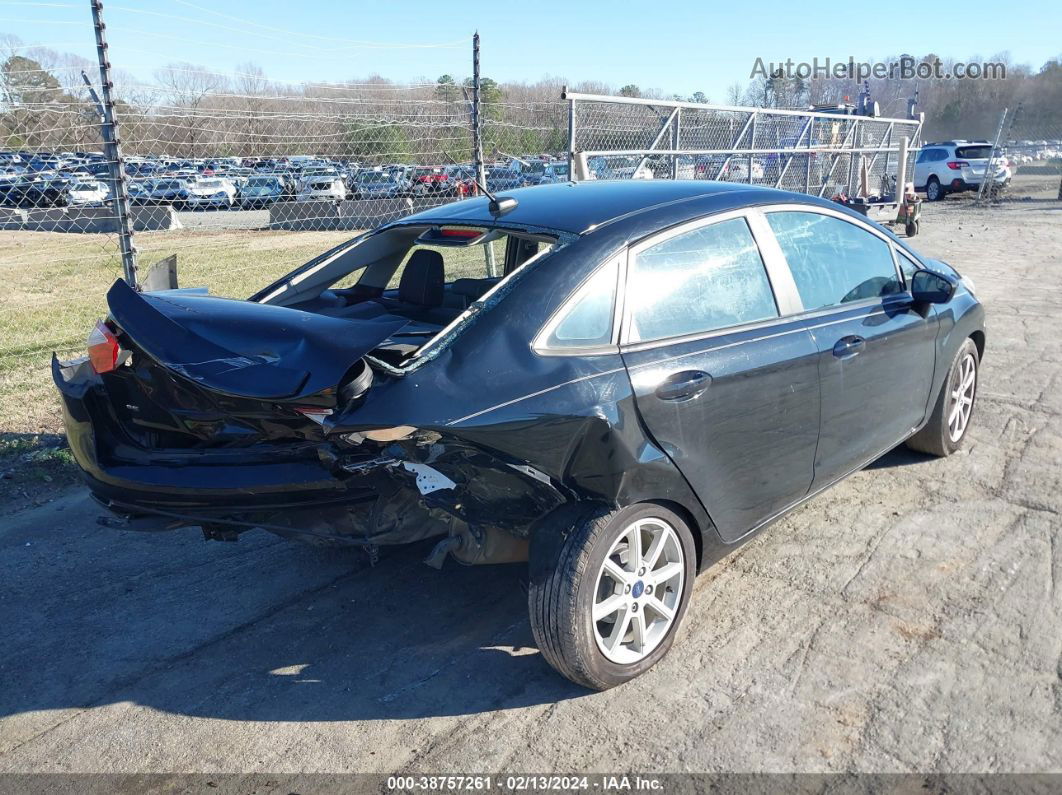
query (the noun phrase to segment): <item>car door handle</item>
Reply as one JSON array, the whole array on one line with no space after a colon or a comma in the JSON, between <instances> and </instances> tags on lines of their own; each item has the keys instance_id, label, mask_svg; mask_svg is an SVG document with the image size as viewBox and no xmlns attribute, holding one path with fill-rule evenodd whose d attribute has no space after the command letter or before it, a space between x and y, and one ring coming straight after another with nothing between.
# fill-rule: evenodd
<instances>
[{"instance_id":1,"label":"car door handle","mask_svg":"<svg viewBox=\"0 0 1062 795\"><path fill-rule=\"evenodd\" d=\"M687 400L697 397L710 386L712 379L708 373L701 371L682 371L671 375L656 388L655 394L659 399L673 401Z\"/></svg>"},{"instance_id":2,"label":"car door handle","mask_svg":"<svg viewBox=\"0 0 1062 795\"><path fill-rule=\"evenodd\" d=\"M865 339L855 335L851 335L842 338L836 342L833 348L833 356L840 358L848 358L856 355L862 351L865 347Z\"/></svg>"}]
</instances>

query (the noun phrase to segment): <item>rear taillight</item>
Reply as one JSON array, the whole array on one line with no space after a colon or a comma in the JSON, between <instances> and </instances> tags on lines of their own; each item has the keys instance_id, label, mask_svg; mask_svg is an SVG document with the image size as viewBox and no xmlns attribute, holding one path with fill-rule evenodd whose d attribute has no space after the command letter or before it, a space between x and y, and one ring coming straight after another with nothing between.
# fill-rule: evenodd
<instances>
[{"instance_id":1,"label":"rear taillight","mask_svg":"<svg viewBox=\"0 0 1062 795\"><path fill-rule=\"evenodd\" d=\"M968 162L959 160L961 161L948 161L946 164L949 169L956 170L960 170L964 167L968 166L970 164Z\"/></svg>"},{"instance_id":2,"label":"rear taillight","mask_svg":"<svg viewBox=\"0 0 1062 795\"><path fill-rule=\"evenodd\" d=\"M89 360L94 371L98 374L106 373L115 370L120 350L116 336L103 321L98 321L88 337L87 343Z\"/></svg>"}]
</instances>

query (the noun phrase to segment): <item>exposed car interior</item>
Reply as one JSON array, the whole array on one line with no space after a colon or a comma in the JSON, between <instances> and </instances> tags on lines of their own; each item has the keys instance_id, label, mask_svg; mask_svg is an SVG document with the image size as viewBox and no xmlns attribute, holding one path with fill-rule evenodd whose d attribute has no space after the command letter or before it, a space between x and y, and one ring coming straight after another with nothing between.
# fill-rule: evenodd
<instances>
[{"instance_id":1,"label":"exposed car interior","mask_svg":"<svg viewBox=\"0 0 1062 795\"><path fill-rule=\"evenodd\" d=\"M556 237L511 230L450 226L417 226L395 227L326 253L256 300L334 317L356 320L403 318L409 322L372 352L377 359L392 366L401 366L518 269L554 249Z\"/></svg>"}]
</instances>

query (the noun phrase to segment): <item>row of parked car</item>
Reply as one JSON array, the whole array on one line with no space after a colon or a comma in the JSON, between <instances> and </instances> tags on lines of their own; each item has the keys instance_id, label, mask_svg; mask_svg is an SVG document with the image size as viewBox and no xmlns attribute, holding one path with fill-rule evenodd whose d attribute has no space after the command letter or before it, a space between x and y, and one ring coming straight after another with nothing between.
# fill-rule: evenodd
<instances>
[{"instance_id":1,"label":"row of parked car","mask_svg":"<svg viewBox=\"0 0 1062 795\"><path fill-rule=\"evenodd\" d=\"M338 201L346 199L395 198L438 196L464 197L478 192L473 165L419 166L399 163L371 166L320 157L295 156L288 158L217 158L211 159L129 158L124 164L130 201L135 205L168 204L183 209L263 208L277 201ZM0 203L21 207L40 207L103 204L111 199L109 165L101 153L32 153L0 151ZM514 158L489 165L485 170L486 189L492 192L568 180L568 163L545 155L525 160Z\"/></svg>"},{"instance_id":2,"label":"row of parked car","mask_svg":"<svg viewBox=\"0 0 1062 795\"><path fill-rule=\"evenodd\" d=\"M181 209L250 209L266 207L277 201L339 201L347 199L389 199L438 196L458 198L478 193L473 165L421 166L397 163L373 166L322 157L294 156L286 158L129 158L124 164L130 201L135 205L169 204ZM0 151L0 204L17 207L89 206L106 204L112 197L108 162L100 152L66 152L60 153ZM916 160L912 181L933 200L958 191L976 189L982 181L992 147L986 140L955 140L924 144ZM708 155L680 158L677 176L681 179L715 179L756 183L771 182L780 171L780 155L740 156ZM491 193L570 180L568 162L545 154L528 158L511 158L485 167L485 186ZM627 156L594 156L587 161L589 179L647 179L673 176L670 158L643 159ZM1020 164L1062 156L1062 142L1021 142L1012 142L992 157L995 183L1004 187Z\"/></svg>"}]
</instances>

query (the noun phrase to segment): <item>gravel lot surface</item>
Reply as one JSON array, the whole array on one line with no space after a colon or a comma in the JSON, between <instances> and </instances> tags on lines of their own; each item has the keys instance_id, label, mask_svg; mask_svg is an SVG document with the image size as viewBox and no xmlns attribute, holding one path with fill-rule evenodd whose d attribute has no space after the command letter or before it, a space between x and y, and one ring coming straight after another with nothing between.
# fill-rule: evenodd
<instances>
[{"instance_id":1,"label":"gravel lot surface","mask_svg":"<svg viewBox=\"0 0 1062 795\"><path fill-rule=\"evenodd\" d=\"M43 506L0 520L0 771L464 771L1062 771L1062 262L1062 203L1044 201L1006 204L1001 210L974 211L962 200L927 207L918 249L949 261L974 280L988 311L988 346L971 436L961 453L940 461L898 449L783 520L700 578L679 640L669 657L644 677L613 691L592 695L560 679L539 657L527 622L524 567L430 569L420 563L425 547L393 549L373 568L360 553L314 550L255 531L236 544L206 543L194 530L142 536L96 524L97 511L81 490L63 492ZM222 213L194 213L203 222Z\"/></svg>"}]
</instances>

